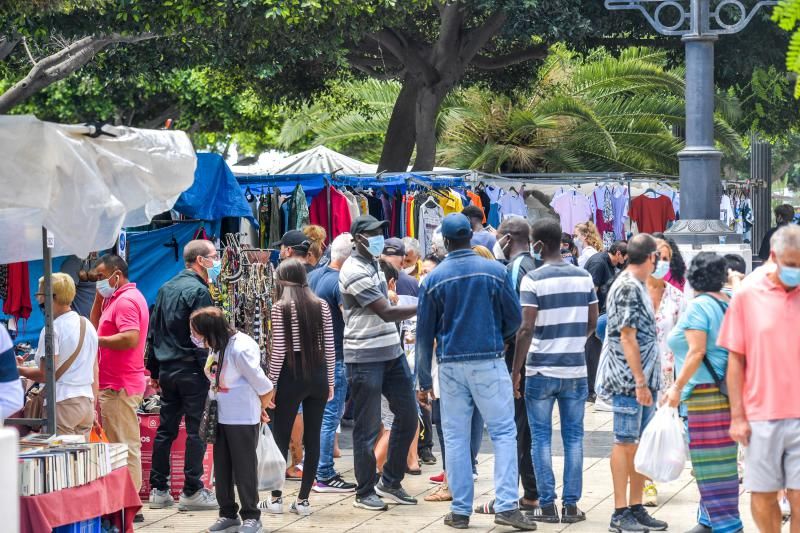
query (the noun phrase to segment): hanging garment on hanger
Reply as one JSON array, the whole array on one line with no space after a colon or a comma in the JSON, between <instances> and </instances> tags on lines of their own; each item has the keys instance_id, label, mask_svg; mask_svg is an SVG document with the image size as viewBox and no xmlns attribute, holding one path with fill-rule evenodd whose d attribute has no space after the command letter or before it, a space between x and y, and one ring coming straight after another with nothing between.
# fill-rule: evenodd
<instances>
[{"instance_id":1,"label":"hanging garment on hanger","mask_svg":"<svg viewBox=\"0 0 800 533\"><path fill-rule=\"evenodd\" d=\"M436 229L440 227L445 214L443 209L440 205L436 203L433 197L429 197L420 207L420 220L421 226L418 231L418 240L420 241L421 249L424 250L424 255L431 253L431 248L433 235Z\"/></svg>"},{"instance_id":2,"label":"hanging garment on hanger","mask_svg":"<svg viewBox=\"0 0 800 533\"><path fill-rule=\"evenodd\" d=\"M484 223L488 223L491 206L491 201L484 188L481 188L478 193L478 195L481 201L482 207L484 211Z\"/></svg>"},{"instance_id":3,"label":"hanging garment on hanger","mask_svg":"<svg viewBox=\"0 0 800 533\"><path fill-rule=\"evenodd\" d=\"M357 194L356 197L358 201L358 205L360 213L360 215L369 215L369 204L367 198L364 194Z\"/></svg>"},{"instance_id":4,"label":"hanging garment on hanger","mask_svg":"<svg viewBox=\"0 0 800 533\"><path fill-rule=\"evenodd\" d=\"M379 194L379 198L381 202L384 216L384 220L389 222L389 225L384 228L384 235L387 239L392 236L391 225L393 217L393 208L391 200L387 193L384 191Z\"/></svg>"},{"instance_id":5,"label":"hanging garment on hanger","mask_svg":"<svg viewBox=\"0 0 800 533\"><path fill-rule=\"evenodd\" d=\"M291 198L289 222L290 229L301 229L309 223L309 213L307 201L305 193L301 185L298 183L293 192Z\"/></svg>"},{"instance_id":6,"label":"hanging garment on hanger","mask_svg":"<svg viewBox=\"0 0 800 533\"><path fill-rule=\"evenodd\" d=\"M310 223L325 228L327 235L326 245L328 244L339 235L349 231L352 223L350 212L350 207L346 197L334 187L330 187L330 194L331 220L332 227L328 229L328 211L327 194L325 189L316 194L312 201L310 209Z\"/></svg>"},{"instance_id":7,"label":"hanging garment on hanger","mask_svg":"<svg viewBox=\"0 0 800 533\"><path fill-rule=\"evenodd\" d=\"M268 236L269 238L263 241L261 248L264 249L268 248L271 244L280 240L283 234L281 230L281 199L280 190L276 187L274 187L273 192L270 196L270 208L269 217Z\"/></svg>"},{"instance_id":8,"label":"hanging garment on hanger","mask_svg":"<svg viewBox=\"0 0 800 533\"><path fill-rule=\"evenodd\" d=\"M28 264L26 261L19 263L13 263L8 265L7 289L7 294L3 306L3 312L20 320L29 318L32 310L30 290L30 284Z\"/></svg>"},{"instance_id":9,"label":"hanging garment on hanger","mask_svg":"<svg viewBox=\"0 0 800 533\"><path fill-rule=\"evenodd\" d=\"M474 205L482 210L484 210L482 200L480 196L474 192L470 191L466 191L466 194L470 202L470 205ZM484 211L484 216L482 221L485 225L486 221L486 211Z\"/></svg>"},{"instance_id":10,"label":"hanging garment on hanger","mask_svg":"<svg viewBox=\"0 0 800 533\"><path fill-rule=\"evenodd\" d=\"M7 299L8 281L8 265L0 265L0 299L5 300Z\"/></svg>"},{"instance_id":11,"label":"hanging garment on hanger","mask_svg":"<svg viewBox=\"0 0 800 533\"><path fill-rule=\"evenodd\" d=\"M735 225L735 221L736 217L731 197L727 194L722 194L720 201L720 219L729 229L733 229Z\"/></svg>"},{"instance_id":12,"label":"hanging garment on hanger","mask_svg":"<svg viewBox=\"0 0 800 533\"><path fill-rule=\"evenodd\" d=\"M515 216L523 217L527 218L528 214L528 210L522 193L518 192L508 191L502 195L499 202L500 204L500 213L503 220L510 217Z\"/></svg>"},{"instance_id":13,"label":"hanging garment on hanger","mask_svg":"<svg viewBox=\"0 0 800 533\"><path fill-rule=\"evenodd\" d=\"M680 199L679 192L672 188L665 186L661 186L656 189L656 192L661 195L669 198L672 203L674 212L677 220L679 218L680 212Z\"/></svg>"},{"instance_id":14,"label":"hanging garment on hanger","mask_svg":"<svg viewBox=\"0 0 800 533\"><path fill-rule=\"evenodd\" d=\"M626 236L625 223L628 218L629 200L627 187L621 186L614 186L611 199L614 212L614 221L613 223L615 240L626 240Z\"/></svg>"},{"instance_id":15,"label":"hanging garment on hanger","mask_svg":"<svg viewBox=\"0 0 800 533\"><path fill-rule=\"evenodd\" d=\"M594 216L595 224L601 237L604 246L607 250L616 239L614 229L614 213L611 188L607 186L600 186L595 189L592 194L590 200L591 209Z\"/></svg>"},{"instance_id":16,"label":"hanging garment on hanger","mask_svg":"<svg viewBox=\"0 0 800 533\"><path fill-rule=\"evenodd\" d=\"M354 194L349 191L345 190L339 191L344 195L347 200L348 204L348 208L350 212L350 218L353 219L357 218L360 214L358 203Z\"/></svg>"},{"instance_id":17,"label":"hanging garment on hanger","mask_svg":"<svg viewBox=\"0 0 800 533\"><path fill-rule=\"evenodd\" d=\"M464 206L460 195L451 189L445 189L441 191L445 198L438 199L445 215L445 216L454 213L461 213Z\"/></svg>"},{"instance_id":18,"label":"hanging garment on hanger","mask_svg":"<svg viewBox=\"0 0 800 533\"><path fill-rule=\"evenodd\" d=\"M668 222L676 220L672 202L668 197L659 195L655 198L650 198L646 193L633 199L631 203L630 214L630 218L636 223L640 233L646 233L665 232Z\"/></svg>"},{"instance_id":19,"label":"hanging garment on hanger","mask_svg":"<svg viewBox=\"0 0 800 533\"><path fill-rule=\"evenodd\" d=\"M551 203L551 207L557 212L560 217L562 231L571 235L573 234L576 225L591 220L592 216L591 207L588 199L582 194L574 190L556 197Z\"/></svg>"}]
</instances>

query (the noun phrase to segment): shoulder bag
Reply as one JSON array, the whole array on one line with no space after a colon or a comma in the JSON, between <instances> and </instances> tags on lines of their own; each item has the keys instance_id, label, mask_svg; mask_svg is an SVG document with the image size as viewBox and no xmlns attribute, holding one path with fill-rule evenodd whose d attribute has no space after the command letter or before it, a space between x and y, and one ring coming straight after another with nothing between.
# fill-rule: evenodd
<instances>
[{"instance_id":1,"label":"shoulder bag","mask_svg":"<svg viewBox=\"0 0 800 533\"><path fill-rule=\"evenodd\" d=\"M45 399L44 388L43 384L35 383L27 390L25 404L23 408L23 418L41 419L44 415L44 405ZM86 319L81 316L80 323L80 332L78 345L75 350L70 356L55 372L55 381L57 382L70 368L80 353L82 349L84 341L86 328Z\"/></svg>"},{"instance_id":2,"label":"shoulder bag","mask_svg":"<svg viewBox=\"0 0 800 533\"><path fill-rule=\"evenodd\" d=\"M703 364L712 377L716 386L719 388L720 393L726 397L728 397L728 389L726 381L718 376L716 372L707 357L707 352L703 359ZM719 300L711 295L705 294L705 296L716 302L722 312L723 319L727 310L727 306Z\"/></svg>"},{"instance_id":3,"label":"shoulder bag","mask_svg":"<svg viewBox=\"0 0 800 533\"><path fill-rule=\"evenodd\" d=\"M214 392L207 397L200 423L198 433L201 440L208 444L215 444L217 436L218 416L218 409L217 396L219 388L220 377L223 367L224 349L220 351L212 392Z\"/></svg>"}]
</instances>

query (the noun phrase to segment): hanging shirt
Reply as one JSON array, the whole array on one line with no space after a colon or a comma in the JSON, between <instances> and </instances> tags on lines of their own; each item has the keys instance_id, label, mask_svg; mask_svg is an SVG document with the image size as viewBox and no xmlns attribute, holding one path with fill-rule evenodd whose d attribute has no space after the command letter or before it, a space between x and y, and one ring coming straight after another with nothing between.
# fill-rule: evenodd
<instances>
[{"instance_id":1,"label":"hanging shirt","mask_svg":"<svg viewBox=\"0 0 800 533\"><path fill-rule=\"evenodd\" d=\"M480 196L472 191L467 191L466 194L470 201L470 205L473 205L483 210L483 204ZM482 221L485 225L486 221L486 213L484 210L484 216Z\"/></svg>"},{"instance_id":2,"label":"hanging shirt","mask_svg":"<svg viewBox=\"0 0 800 533\"><path fill-rule=\"evenodd\" d=\"M290 212L289 217L289 223L290 229L300 229L309 224L309 211L306 196L301 185L299 183L295 188L291 196Z\"/></svg>"},{"instance_id":3,"label":"hanging shirt","mask_svg":"<svg viewBox=\"0 0 800 533\"><path fill-rule=\"evenodd\" d=\"M637 223L638 229L640 233L646 233L665 232L668 222L676 219L672 202L667 196L659 196L651 198L645 194L632 199L631 206L630 216L633 221Z\"/></svg>"},{"instance_id":4,"label":"hanging shirt","mask_svg":"<svg viewBox=\"0 0 800 533\"><path fill-rule=\"evenodd\" d=\"M350 212L350 207L346 197L336 189L332 187L330 191L331 223L331 228L328 228L328 214L327 195L324 189L312 199L310 211L310 223L326 228L326 233L328 233L326 242L330 242L342 233L349 232L352 222Z\"/></svg>"},{"instance_id":5,"label":"hanging shirt","mask_svg":"<svg viewBox=\"0 0 800 533\"><path fill-rule=\"evenodd\" d=\"M615 237L616 240L626 240L625 222L628 218L629 198L627 188L619 186L621 187L614 187L612 195L612 204L614 212L614 220L613 224Z\"/></svg>"},{"instance_id":6,"label":"hanging shirt","mask_svg":"<svg viewBox=\"0 0 800 533\"><path fill-rule=\"evenodd\" d=\"M464 207L460 195L451 189L447 189L444 193L447 199L442 199L441 204L445 217L446 216L453 213L461 213Z\"/></svg>"},{"instance_id":7,"label":"hanging shirt","mask_svg":"<svg viewBox=\"0 0 800 533\"><path fill-rule=\"evenodd\" d=\"M656 189L656 192L660 195L665 196L671 200L676 217L678 217L680 210L680 197L679 192L671 188L664 187Z\"/></svg>"},{"instance_id":8,"label":"hanging shirt","mask_svg":"<svg viewBox=\"0 0 800 533\"><path fill-rule=\"evenodd\" d=\"M348 208L350 212L350 216L351 220L352 220L360 216L360 212L357 201L355 197L351 192L347 191L341 191L347 200L348 204Z\"/></svg>"},{"instance_id":9,"label":"hanging shirt","mask_svg":"<svg viewBox=\"0 0 800 533\"><path fill-rule=\"evenodd\" d=\"M484 211L484 223L487 223L490 211L491 205L491 201L485 190L481 189L478 193L479 198L480 197L482 208Z\"/></svg>"},{"instance_id":10,"label":"hanging shirt","mask_svg":"<svg viewBox=\"0 0 800 533\"><path fill-rule=\"evenodd\" d=\"M510 217L515 216L526 218L528 215L528 209L522 194L511 192L506 192L500 199L500 212L503 220Z\"/></svg>"},{"instance_id":11,"label":"hanging shirt","mask_svg":"<svg viewBox=\"0 0 800 533\"><path fill-rule=\"evenodd\" d=\"M616 239L613 222L614 220L614 212L611 188L602 186L595 189L590 198L591 209L594 216L595 224L601 236L605 248L609 248Z\"/></svg>"},{"instance_id":12,"label":"hanging shirt","mask_svg":"<svg viewBox=\"0 0 800 533\"><path fill-rule=\"evenodd\" d=\"M30 294L30 286L28 262L20 262L7 265L7 294L3 304L3 312L7 315L14 316L17 320L29 318L32 310Z\"/></svg>"},{"instance_id":13,"label":"hanging shirt","mask_svg":"<svg viewBox=\"0 0 800 533\"><path fill-rule=\"evenodd\" d=\"M418 233L418 238L421 248L424 252L423 256L431 253L431 248L433 235L436 229L440 226L445 215L442 207L438 205L431 196L420 207L420 218L421 222Z\"/></svg>"},{"instance_id":14,"label":"hanging shirt","mask_svg":"<svg viewBox=\"0 0 800 533\"><path fill-rule=\"evenodd\" d=\"M583 195L573 190L557 197L552 201L551 206L560 216L562 231L571 235L573 234L576 225L590 220L592 215L589 200Z\"/></svg>"},{"instance_id":15,"label":"hanging shirt","mask_svg":"<svg viewBox=\"0 0 800 533\"><path fill-rule=\"evenodd\" d=\"M720 203L720 220L727 226L732 230L735 224L736 216L731 198L730 196L726 195L722 195Z\"/></svg>"}]
</instances>

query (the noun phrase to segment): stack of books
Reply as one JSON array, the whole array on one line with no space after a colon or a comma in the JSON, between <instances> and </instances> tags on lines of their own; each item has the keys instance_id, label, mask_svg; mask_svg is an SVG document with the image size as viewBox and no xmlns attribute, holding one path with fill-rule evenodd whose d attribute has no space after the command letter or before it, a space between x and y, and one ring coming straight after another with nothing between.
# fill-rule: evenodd
<instances>
[{"instance_id":1,"label":"stack of books","mask_svg":"<svg viewBox=\"0 0 800 533\"><path fill-rule=\"evenodd\" d=\"M19 495L24 496L33 496L88 484L108 474L114 469L127 466L127 444L85 443L81 437L67 436L51 436L32 435L20 440L19 467Z\"/></svg>"}]
</instances>

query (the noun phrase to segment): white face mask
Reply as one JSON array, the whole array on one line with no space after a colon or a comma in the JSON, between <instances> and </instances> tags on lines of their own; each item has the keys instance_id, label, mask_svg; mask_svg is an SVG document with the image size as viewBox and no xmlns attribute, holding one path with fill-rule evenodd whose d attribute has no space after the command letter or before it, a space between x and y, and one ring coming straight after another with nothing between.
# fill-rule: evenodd
<instances>
[{"instance_id":1,"label":"white face mask","mask_svg":"<svg viewBox=\"0 0 800 533\"><path fill-rule=\"evenodd\" d=\"M403 271L408 274L410 275L411 274L415 271L416 267L416 264L411 266L403 268Z\"/></svg>"},{"instance_id":2,"label":"white face mask","mask_svg":"<svg viewBox=\"0 0 800 533\"><path fill-rule=\"evenodd\" d=\"M507 260L507 258L502 246L499 241L496 241L493 247L493 254L496 259L501 260Z\"/></svg>"}]
</instances>

